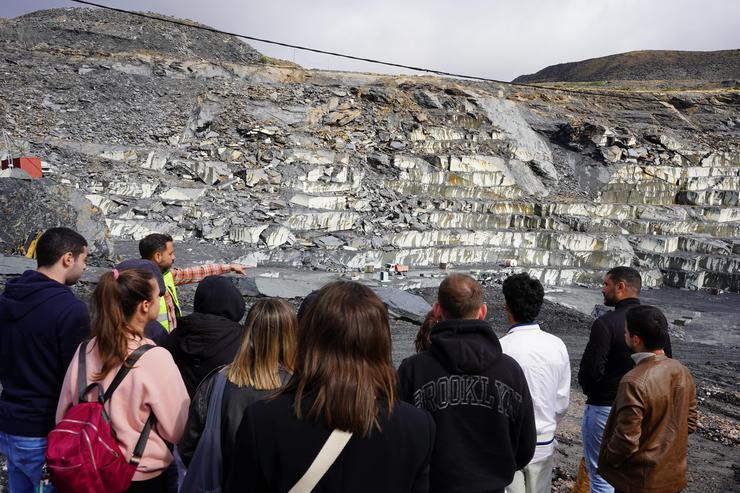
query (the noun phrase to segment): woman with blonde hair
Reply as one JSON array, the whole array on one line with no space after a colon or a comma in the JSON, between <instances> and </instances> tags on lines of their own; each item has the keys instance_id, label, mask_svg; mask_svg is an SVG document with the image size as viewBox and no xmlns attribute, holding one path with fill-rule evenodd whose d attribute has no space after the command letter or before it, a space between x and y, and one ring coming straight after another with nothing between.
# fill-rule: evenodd
<instances>
[{"instance_id":1,"label":"woman with blonde hair","mask_svg":"<svg viewBox=\"0 0 740 493\"><path fill-rule=\"evenodd\" d=\"M233 362L208 376L199 386L194 395L187 422L185 435L177 447L185 464L189 466L188 475L193 467L214 469L219 466L208 457L208 465L191 463L206 425L212 394L220 378L224 379L220 419L220 457L228 459L233 455L236 444L236 433L244 412L248 406L275 393L289 378L294 366L297 321L293 307L281 298L259 299L250 309L247 315L241 344ZM223 484L231 476L230 461L224 460L221 475Z\"/></svg>"},{"instance_id":2,"label":"woman with blonde hair","mask_svg":"<svg viewBox=\"0 0 740 493\"><path fill-rule=\"evenodd\" d=\"M291 379L276 398L255 403L247 409L236 437L236 448L232 458L232 475L226 491L275 492L295 491L338 492L399 492L426 491L428 487L428 467L434 441L434 422L428 413L398 400L396 393L396 373L391 360L391 341L387 310L382 301L367 286L354 282L336 282L323 287L309 305L300 321L296 365Z\"/></svg>"},{"instance_id":3,"label":"woman with blonde hair","mask_svg":"<svg viewBox=\"0 0 740 493\"><path fill-rule=\"evenodd\" d=\"M167 444L178 442L184 429L189 398L180 374L169 352L161 347L151 347L141 355L103 405L116 440L126 460L132 460L135 446L152 415L154 423L136 467L129 492L163 491L168 487L165 471L173 459ZM56 422L60 422L69 408L76 404L83 389L79 388L78 373L80 362L84 362L85 385L98 382L103 389L109 389L117 373L129 356L143 346L154 344L144 334L146 323L156 319L159 309L159 288L151 272L141 269L113 270L101 276L92 298L95 314L92 326L92 339L79 347L85 347L85 355L80 359L79 348L67 370L56 413Z\"/></svg>"}]
</instances>

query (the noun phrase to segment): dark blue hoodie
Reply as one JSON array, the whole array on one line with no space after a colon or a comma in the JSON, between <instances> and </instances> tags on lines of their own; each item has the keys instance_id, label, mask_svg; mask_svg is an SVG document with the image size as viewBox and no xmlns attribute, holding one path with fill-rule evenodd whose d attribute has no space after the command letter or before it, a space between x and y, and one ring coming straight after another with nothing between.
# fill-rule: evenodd
<instances>
[{"instance_id":1,"label":"dark blue hoodie","mask_svg":"<svg viewBox=\"0 0 740 493\"><path fill-rule=\"evenodd\" d=\"M80 342L90 334L90 321L86 305L74 296L70 288L36 271L28 270L23 275L8 282L4 292L0 297L0 382L2 389L0 396L0 431L19 436L44 437L53 428L57 403L67 368Z\"/></svg>"}]
</instances>

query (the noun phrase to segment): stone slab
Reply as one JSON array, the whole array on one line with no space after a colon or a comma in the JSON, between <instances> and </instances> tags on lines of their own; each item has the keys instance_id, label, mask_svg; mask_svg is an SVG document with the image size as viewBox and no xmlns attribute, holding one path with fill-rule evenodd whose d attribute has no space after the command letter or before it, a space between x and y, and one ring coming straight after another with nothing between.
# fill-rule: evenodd
<instances>
[{"instance_id":1,"label":"stone slab","mask_svg":"<svg viewBox=\"0 0 740 493\"><path fill-rule=\"evenodd\" d=\"M36 268L36 260L18 256L0 256L0 275L14 276L22 274L25 270L34 269Z\"/></svg>"},{"instance_id":2,"label":"stone slab","mask_svg":"<svg viewBox=\"0 0 740 493\"><path fill-rule=\"evenodd\" d=\"M393 287L378 287L373 290L386 304L389 311L396 315L396 318L406 318L420 323L431 309L431 305L421 297Z\"/></svg>"}]
</instances>

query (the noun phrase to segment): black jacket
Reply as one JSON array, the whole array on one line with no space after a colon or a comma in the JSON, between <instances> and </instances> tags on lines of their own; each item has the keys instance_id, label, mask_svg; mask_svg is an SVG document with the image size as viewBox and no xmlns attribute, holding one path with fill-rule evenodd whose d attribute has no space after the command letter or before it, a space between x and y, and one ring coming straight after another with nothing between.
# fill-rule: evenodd
<instances>
[{"instance_id":1,"label":"black jacket","mask_svg":"<svg viewBox=\"0 0 740 493\"><path fill-rule=\"evenodd\" d=\"M399 369L399 392L400 398L430 412L436 424L437 436L431 463L431 491L468 493L502 491L512 481L514 473L529 463L535 451L536 433L532 401L525 377L518 362L503 353L499 342L488 322L476 320L449 320L438 323L432 330L430 349L404 360Z\"/></svg>"},{"instance_id":2,"label":"black jacket","mask_svg":"<svg viewBox=\"0 0 740 493\"><path fill-rule=\"evenodd\" d=\"M231 464L230 459L235 453L237 431L241 423L245 409L255 402L276 394L276 390L257 390L252 387L238 387L227 380L224 392L221 409L221 444L223 471L222 476L224 483L231 477ZM208 407L217 371L213 371L198 387L191 401L185 430L182 438L178 445L178 450L185 465L189 465L201 436L205 427L208 411ZM280 373L281 381L285 384L291 375L281 368Z\"/></svg>"},{"instance_id":3,"label":"black jacket","mask_svg":"<svg viewBox=\"0 0 740 493\"><path fill-rule=\"evenodd\" d=\"M239 348L243 333L243 327L235 322L220 316L201 313L193 313L178 320L177 328L166 337L161 345L170 351L181 374L189 395L192 399L196 389L200 383L211 371L224 365L232 362Z\"/></svg>"},{"instance_id":4,"label":"black jacket","mask_svg":"<svg viewBox=\"0 0 740 493\"><path fill-rule=\"evenodd\" d=\"M428 413L398 401L389 417L386 409L378 417L382 431L373 430L368 437L353 435L337 459L314 489L314 493L364 493L425 492L428 488L428 466L434 441L434 423ZM273 399L260 401L247 408L237 435L237 449L232 458L232 477L224 491L235 493L244 491L255 492L287 492L303 476L332 432L323 425L296 417L293 408L294 394L285 394Z\"/></svg>"},{"instance_id":5,"label":"black jacket","mask_svg":"<svg viewBox=\"0 0 740 493\"><path fill-rule=\"evenodd\" d=\"M232 362L240 346L243 334L243 328L239 323L245 312L244 300L239 291L228 277L210 276L202 280L197 287L194 299L194 313L178 319L177 328L167 336L161 345L170 351L179 369L191 400L200 382L215 369Z\"/></svg>"},{"instance_id":6,"label":"black jacket","mask_svg":"<svg viewBox=\"0 0 740 493\"><path fill-rule=\"evenodd\" d=\"M0 298L0 381L2 388L0 395L0 431L14 435L32 437L45 437L54 426L56 409L64 377L68 366L80 342L90 336L90 323L88 311L84 303L75 297L70 288L34 270L28 270L21 276L7 282L5 291Z\"/></svg>"},{"instance_id":7,"label":"black jacket","mask_svg":"<svg viewBox=\"0 0 740 493\"><path fill-rule=\"evenodd\" d=\"M628 298L617 303L614 310L603 315L595 320L592 325L588 342L581 359L578 376L578 380L587 398L586 403L599 406L611 406L616 396L619 382L624 375L635 366L624 338L626 312L630 307L641 304L637 298ZM664 349L666 356L671 357L670 336L668 337Z\"/></svg>"}]
</instances>

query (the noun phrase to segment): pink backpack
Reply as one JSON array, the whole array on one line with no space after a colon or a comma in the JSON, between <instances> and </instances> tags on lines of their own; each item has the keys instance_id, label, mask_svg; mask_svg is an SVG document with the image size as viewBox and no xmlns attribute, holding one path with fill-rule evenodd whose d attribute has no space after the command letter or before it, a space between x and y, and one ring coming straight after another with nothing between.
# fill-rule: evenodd
<instances>
[{"instance_id":1,"label":"pink backpack","mask_svg":"<svg viewBox=\"0 0 740 493\"><path fill-rule=\"evenodd\" d=\"M115 432L110 425L110 419L103 406L136 362L152 345L144 345L138 348L128 357L104 393L100 383L86 384L85 359L87 340L79 346L78 385L79 401L65 413L63 418L49 434L46 461L53 485L59 492L90 493L102 492L111 493L123 492L129 488L134 473L143 453L148 437L155 420L154 413L150 414L133 452L131 460L127 461L115 440ZM99 396L97 402L87 402L87 393L96 388Z\"/></svg>"}]
</instances>

